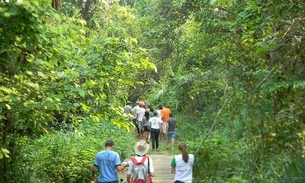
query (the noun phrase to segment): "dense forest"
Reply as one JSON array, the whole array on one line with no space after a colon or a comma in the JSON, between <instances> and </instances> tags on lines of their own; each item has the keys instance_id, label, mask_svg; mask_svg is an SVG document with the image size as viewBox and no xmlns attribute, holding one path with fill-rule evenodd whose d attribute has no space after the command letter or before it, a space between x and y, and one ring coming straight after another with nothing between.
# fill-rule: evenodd
<instances>
[{"instance_id":1,"label":"dense forest","mask_svg":"<svg viewBox=\"0 0 305 183\"><path fill-rule=\"evenodd\" d=\"M84 183L90 181L92 163L96 152L102 149L104 141L110 138L116 141L116 150L123 159L133 154L133 149L129 148L136 140L131 132L135 129L121 112L127 100L134 102L138 100L144 101L156 107L163 102L170 108L179 122L178 139L189 144L189 151L195 154L194 183L212 182L245 183L305 182L305 130L305 0L0 0L0 141L0 182L6 183L21 182Z\"/></svg>"}]
</instances>

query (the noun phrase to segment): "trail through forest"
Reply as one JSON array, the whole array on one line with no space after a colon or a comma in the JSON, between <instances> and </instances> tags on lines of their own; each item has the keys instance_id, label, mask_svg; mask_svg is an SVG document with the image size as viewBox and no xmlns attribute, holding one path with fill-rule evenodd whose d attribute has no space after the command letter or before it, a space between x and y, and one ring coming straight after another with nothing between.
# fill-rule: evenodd
<instances>
[{"instance_id":1,"label":"trail through forest","mask_svg":"<svg viewBox=\"0 0 305 183\"><path fill-rule=\"evenodd\" d=\"M178 153L176 150L172 151L170 149L166 149L166 142L167 141L163 140L159 142L160 150L159 152L153 151L150 149L147 154L153 159L153 163L155 172L155 177L152 178L153 183L168 183L173 182L174 178L174 174L172 174L170 169L170 165L173 155ZM126 179L128 168L124 168L126 169L124 171L119 173L119 179L124 179L123 183L127 182ZM126 159L125 158L124 162L128 162L131 157ZM151 142L150 140L150 144L151 146Z\"/></svg>"}]
</instances>

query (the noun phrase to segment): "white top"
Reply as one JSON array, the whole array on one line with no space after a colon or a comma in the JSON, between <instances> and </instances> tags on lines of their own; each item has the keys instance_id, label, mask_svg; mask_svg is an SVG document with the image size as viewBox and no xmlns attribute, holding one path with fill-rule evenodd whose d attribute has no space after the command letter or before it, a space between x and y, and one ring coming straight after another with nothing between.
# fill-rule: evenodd
<instances>
[{"instance_id":1,"label":"white top","mask_svg":"<svg viewBox=\"0 0 305 183\"><path fill-rule=\"evenodd\" d=\"M139 107L136 112L138 117L137 118L138 121L143 121L143 118L145 114L145 109L140 107Z\"/></svg>"},{"instance_id":2,"label":"white top","mask_svg":"<svg viewBox=\"0 0 305 183\"><path fill-rule=\"evenodd\" d=\"M160 119L162 119L161 110L159 108L157 111L156 109L157 115Z\"/></svg>"},{"instance_id":3,"label":"white top","mask_svg":"<svg viewBox=\"0 0 305 183\"><path fill-rule=\"evenodd\" d=\"M159 124L162 124L162 120L158 117L154 116L155 117L150 118L148 123L151 127L153 129L159 129Z\"/></svg>"},{"instance_id":4,"label":"white top","mask_svg":"<svg viewBox=\"0 0 305 183\"><path fill-rule=\"evenodd\" d=\"M137 110L139 109L139 106L137 105L133 107L135 108L132 109L133 116L134 114L134 118L136 118L137 114Z\"/></svg>"},{"instance_id":5,"label":"white top","mask_svg":"<svg viewBox=\"0 0 305 183\"><path fill-rule=\"evenodd\" d=\"M174 180L176 181L177 180L187 183L192 183L192 169L194 162L194 156L191 154L189 154L189 159L187 163L185 163L182 157L182 154L178 155L176 155L174 156L176 164L175 171L176 171Z\"/></svg>"},{"instance_id":6,"label":"white top","mask_svg":"<svg viewBox=\"0 0 305 183\"><path fill-rule=\"evenodd\" d=\"M132 112L132 109L130 105L125 105L124 108L124 113L129 114L133 113Z\"/></svg>"},{"instance_id":7,"label":"white top","mask_svg":"<svg viewBox=\"0 0 305 183\"><path fill-rule=\"evenodd\" d=\"M149 155L147 159L146 157L145 163L144 161L144 165L148 171L148 159L149 157L149 169L150 173L153 172L154 172L153 161L151 157ZM132 160L130 158L129 163L129 165L127 173L129 175L131 175L133 171L135 166ZM141 161L143 157L141 156L137 156L135 157L138 162L142 162Z\"/></svg>"}]
</instances>

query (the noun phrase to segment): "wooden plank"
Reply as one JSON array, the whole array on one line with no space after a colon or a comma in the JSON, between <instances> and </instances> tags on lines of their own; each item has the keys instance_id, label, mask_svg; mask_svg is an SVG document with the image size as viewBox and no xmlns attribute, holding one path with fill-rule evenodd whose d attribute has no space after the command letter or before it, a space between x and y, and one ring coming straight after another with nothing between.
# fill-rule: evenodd
<instances>
[{"instance_id":1,"label":"wooden plank","mask_svg":"<svg viewBox=\"0 0 305 183\"><path fill-rule=\"evenodd\" d=\"M170 165L172 158L172 156L170 155L151 155L152 159L153 159L155 172L156 175L157 176L153 177L153 183L169 183L173 182L174 178L174 174L172 174L170 169Z\"/></svg>"},{"instance_id":2,"label":"wooden plank","mask_svg":"<svg viewBox=\"0 0 305 183\"><path fill-rule=\"evenodd\" d=\"M173 156L171 155L150 155L153 160L154 167L155 173L155 177L151 178L153 179L153 183L172 183L174 179L174 174L171 173L170 164ZM123 179L124 181L123 183L127 182L126 181L126 177L128 168L124 168L126 169L122 172L119 172L118 175L119 175L119 179ZM127 159L123 161L128 163L129 159Z\"/></svg>"}]
</instances>

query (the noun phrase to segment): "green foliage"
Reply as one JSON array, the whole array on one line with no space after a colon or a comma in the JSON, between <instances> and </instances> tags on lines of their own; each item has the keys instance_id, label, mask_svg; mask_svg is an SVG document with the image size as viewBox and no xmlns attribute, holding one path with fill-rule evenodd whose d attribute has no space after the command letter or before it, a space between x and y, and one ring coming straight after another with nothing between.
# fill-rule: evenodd
<instances>
[{"instance_id":1,"label":"green foliage","mask_svg":"<svg viewBox=\"0 0 305 183\"><path fill-rule=\"evenodd\" d=\"M133 70L144 71L154 67L149 61L145 50L137 46L137 40L127 33L120 35L120 28L113 29L109 28L106 34L101 34L86 27L86 22L76 14L71 18L57 13L50 7L50 1L29 1L1 3L0 15L1 23L0 35L4 38L1 44L1 61L0 66L1 72L0 103L0 117L1 123L0 128L1 134L0 139L2 143L0 147L4 149L1 154L7 156L6 149L10 154L10 159L2 158L1 162L2 182L8 182L7 177L14 175L18 168L14 163L20 155L19 149L25 145L24 137L35 139L47 133L57 130L69 131L80 125L83 119L90 119L96 122L116 124L119 128L123 127L127 129L130 127L122 115L121 105L129 95L124 91L138 83L134 79ZM128 18L130 14L117 6L117 12Z\"/></svg>"},{"instance_id":2,"label":"green foliage","mask_svg":"<svg viewBox=\"0 0 305 183\"><path fill-rule=\"evenodd\" d=\"M109 139L115 140L115 151L119 153L122 161L134 153L132 146L135 142L133 133L128 133L126 129L118 128L117 126L110 123L106 124L87 121L78 129L74 132L66 133L59 132L54 134L45 135L45 136L32 142L28 141L26 146L21 150L20 157L18 162L19 170L18 169L16 180L28 182L71 182L84 183L90 181L91 177L91 170L95 156L97 152L104 149L104 143Z\"/></svg>"},{"instance_id":3,"label":"green foliage","mask_svg":"<svg viewBox=\"0 0 305 183\"><path fill-rule=\"evenodd\" d=\"M5 158L9 158L9 151L7 149L1 148L0 157L0 159Z\"/></svg>"},{"instance_id":4,"label":"green foliage","mask_svg":"<svg viewBox=\"0 0 305 183\"><path fill-rule=\"evenodd\" d=\"M294 159L287 165L285 169L285 173L283 175L279 180L279 182L284 183L300 183L305 181L305 173L304 175L305 169L305 159L302 155L301 153L298 153Z\"/></svg>"},{"instance_id":5,"label":"green foliage","mask_svg":"<svg viewBox=\"0 0 305 183\"><path fill-rule=\"evenodd\" d=\"M304 100L304 91L299 90L299 85L304 79L303 69L304 63L304 39L298 39L304 36L302 16L304 12L304 2L298 1L252 1L197 1L188 6L189 15L179 23L171 18L180 5L167 1L160 2L163 6L157 14L158 25L154 26L156 42L151 41L160 52L151 54L154 59L161 76L154 85L156 90L151 92L155 99L168 103L173 109L184 113L187 117L182 118L181 122L190 123L182 130L178 129L184 137L194 138L193 133L201 137L204 131L215 117L215 112L225 99L230 99L219 118L219 127L226 132L214 132L222 137L227 136L239 142L246 147L236 146L244 158L242 163L233 163L236 167L236 172L244 170L245 174L234 174L228 177L226 172L221 172L222 177L217 177L215 181L224 182L224 178L231 181L268 182L276 182L278 176L283 171L279 162L284 161L286 154L293 153L302 149L304 145L303 137L304 125L304 109L301 104ZM218 157L211 160L210 168L218 164ZM214 174L210 174L205 180L210 180ZM225 142L225 147L232 147ZM229 148L227 153L231 153Z\"/></svg>"},{"instance_id":6,"label":"green foliage","mask_svg":"<svg viewBox=\"0 0 305 183\"><path fill-rule=\"evenodd\" d=\"M165 102L179 119L179 139L188 141L193 151L210 127L223 101L228 101L218 119L216 129L200 151L198 159L202 166L195 165L195 179L202 182L275 182L284 171L282 165L297 152L302 150L304 145L304 32L304 2L300 0L286 1L241 0L197 1L110 1L92 1L64 0L62 8L55 12L49 0L33 0L31 1L13 1L0 3L0 35L2 39L0 46L0 135L1 144L0 159L2 176L0 182L8 182L8 177L16 177L21 182L19 175L26 177L29 173L24 168L22 174L14 163L18 163L22 168L20 148L34 158L38 146L44 142L50 145L37 152L51 158L53 148L69 161L82 164L79 153L88 159L95 147L90 147L88 152L80 152L79 148L96 140L95 133L111 139L118 131L123 134L132 128L122 114L121 106L128 100L141 100L148 101L156 106ZM88 169L68 167L71 173L61 174L63 167L70 165L63 158L53 159L57 164L55 174L43 172L49 164L46 159L41 159L42 165L35 163L28 165L27 169L33 171L37 177L42 176L37 181L62 181L66 177L76 182L85 180L74 176L81 171L88 173ZM286 171L287 177L297 174L299 168L291 168L294 172ZM75 128L85 136L71 133ZM123 156L129 156L123 149L119 149ZM65 142L73 145L64 147ZM34 139L33 143L24 139ZM27 163L31 162L24 154ZM54 136L56 130L62 131ZM129 140L123 135L124 142Z\"/></svg>"},{"instance_id":7,"label":"green foliage","mask_svg":"<svg viewBox=\"0 0 305 183\"><path fill-rule=\"evenodd\" d=\"M233 139L228 138L225 136L216 135L212 135L212 137L205 142L204 146L200 150L196 156L196 162L194 166L194 178L197 183L203 180L208 180L211 182L218 181L222 182L226 180L232 180L240 176L244 177L246 174L241 174L242 170L240 165L245 164L242 157L244 152L240 148L244 145L237 141L234 142ZM187 142L190 147L190 151L195 152L198 145L202 139L198 137L196 140ZM216 134L220 134L219 132Z\"/></svg>"},{"instance_id":8,"label":"green foliage","mask_svg":"<svg viewBox=\"0 0 305 183\"><path fill-rule=\"evenodd\" d=\"M44 136L44 137L38 140L33 142L33 144L29 144L23 152L25 155L23 165L28 168L23 169L23 173L24 177L18 177L22 180L27 180L27 182L41 182L39 181L48 182L84 182L88 181L88 177L90 174L90 165L92 165L92 158L97 150L92 147L88 146L88 144L100 145L101 147L101 141L100 144L90 137L83 137L76 134L69 134L60 134ZM35 161L31 160L35 159Z\"/></svg>"}]
</instances>

